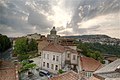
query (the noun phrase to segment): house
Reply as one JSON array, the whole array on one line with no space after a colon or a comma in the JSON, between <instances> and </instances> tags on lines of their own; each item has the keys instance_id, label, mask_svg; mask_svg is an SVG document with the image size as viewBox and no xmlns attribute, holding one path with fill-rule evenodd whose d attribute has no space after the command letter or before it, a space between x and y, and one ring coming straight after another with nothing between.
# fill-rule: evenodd
<instances>
[{"instance_id":1,"label":"house","mask_svg":"<svg viewBox=\"0 0 120 80\"><path fill-rule=\"evenodd\" d=\"M96 70L100 69L102 66L102 64L98 61L92 58L86 57L82 56L84 57L80 57L79 66L80 64L79 69L80 67L80 72L85 76L88 78L90 78Z\"/></svg>"},{"instance_id":2,"label":"house","mask_svg":"<svg viewBox=\"0 0 120 80\"><path fill-rule=\"evenodd\" d=\"M69 66L65 66L67 65L67 60L68 62L68 64L72 65L77 65L77 56L78 56L77 52L69 48L68 49L63 46L59 45L60 44L51 43L43 49L41 57L42 66L42 70L43 69L47 70L53 73L58 73L58 70L63 69L64 69ZM72 66L74 67L76 66Z\"/></svg>"},{"instance_id":3,"label":"house","mask_svg":"<svg viewBox=\"0 0 120 80\"><path fill-rule=\"evenodd\" d=\"M61 70L63 66L64 67L65 62L64 64L65 60L65 50L63 46L56 44L52 43L50 44L44 48L42 54L41 58L42 62L42 69L48 70L49 71L53 73L57 73L60 68Z\"/></svg>"},{"instance_id":4,"label":"house","mask_svg":"<svg viewBox=\"0 0 120 80\"><path fill-rule=\"evenodd\" d=\"M77 73L71 70L71 71L66 72L62 74L57 75L49 79L50 80L88 80Z\"/></svg>"},{"instance_id":5,"label":"house","mask_svg":"<svg viewBox=\"0 0 120 80\"><path fill-rule=\"evenodd\" d=\"M36 33L32 34L28 34L26 37L26 38L30 39L41 40L39 39L44 39L45 37L46 36Z\"/></svg>"},{"instance_id":6,"label":"house","mask_svg":"<svg viewBox=\"0 0 120 80\"><path fill-rule=\"evenodd\" d=\"M115 56L111 57L113 56L109 57L106 57L105 60L106 60L110 63L118 59L119 58Z\"/></svg>"},{"instance_id":7,"label":"house","mask_svg":"<svg viewBox=\"0 0 120 80\"><path fill-rule=\"evenodd\" d=\"M94 72L93 78L97 78L99 80L120 80L120 59L118 59L113 62L98 70ZM94 80L92 78L89 80Z\"/></svg>"},{"instance_id":8,"label":"house","mask_svg":"<svg viewBox=\"0 0 120 80\"><path fill-rule=\"evenodd\" d=\"M9 61L0 61L0 80L19 80L18 73L18 66L13 63Z\"/></svg>"},{"instance_id":9,"label":"house","mask_svg":"<svg viewBox=\"0 0 120 80\"><path fill-rule=\"evenodd\" d=\"M65 55L65 63L66 67L65 65L66 69L64 70L70 70L71 69L75 71L77 71L76 67L78 66L78 52L77 51L73 49L68 46L66 46L64 47L66 52Z\"/></svg>"}]
</instances>

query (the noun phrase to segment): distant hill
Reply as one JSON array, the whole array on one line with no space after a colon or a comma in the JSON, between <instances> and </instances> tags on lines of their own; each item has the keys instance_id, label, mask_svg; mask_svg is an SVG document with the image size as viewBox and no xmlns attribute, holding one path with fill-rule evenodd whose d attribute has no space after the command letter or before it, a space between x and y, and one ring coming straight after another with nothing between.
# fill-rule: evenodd
<instances>
[{"instance_id":1,"label":"distant hill","mask_svg":"<svg viewBox=\"0 0 120 80\"><path fill-rule=\"evenodd\" d=\"M87 43L97 43L111 45L120 45L120 39L114 38L112 38L106 35L83 35L79 36L63 36L66 38L71 38L78 39L80 41L84 43L86 42Z\"/></svg>"},{"instance_id":2,"label":"distant hill","mask_svg":"<svg viewBox=\"0 0 120 80\"><path fill-rule=\"evenodd\" d=\"M112 38L106 35L82 35L80 36L64 36L62 37L69 38L77 38L75 39L82 38Z\"/></svg>"}]
</instances>

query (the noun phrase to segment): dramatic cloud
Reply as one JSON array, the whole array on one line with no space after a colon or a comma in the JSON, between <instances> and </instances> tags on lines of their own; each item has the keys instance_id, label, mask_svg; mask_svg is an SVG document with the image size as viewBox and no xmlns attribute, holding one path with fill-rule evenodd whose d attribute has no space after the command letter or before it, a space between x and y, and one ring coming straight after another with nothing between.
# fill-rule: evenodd
<instances>
[{"instance_id":1,"label":"dramatic cloud","mask_svg":"<svg viewBox=\"0 0 120 80\"><path fill-rule=\"evenodd\" d=\"M75 35L94 34L106 34L112 37L115 37L120 38L120 1L118 0L3 0L1 1L0 2L0 33L5 34L9 36L21 36L25 35L29 33L33 33L37 32L38 33L45 34L49 33L50 29L54 26L56 26L58 33L58 34L65 35Z\"/></svg>"}]
</instances>

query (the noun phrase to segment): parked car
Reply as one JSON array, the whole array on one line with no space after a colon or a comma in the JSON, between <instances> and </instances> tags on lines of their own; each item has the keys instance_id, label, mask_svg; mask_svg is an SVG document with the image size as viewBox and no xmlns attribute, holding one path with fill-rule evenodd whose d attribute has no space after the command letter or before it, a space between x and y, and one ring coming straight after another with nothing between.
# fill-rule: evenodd
<instances>
[{"instance_id":1,"label":"parked car","mask_svg":"<svg viewBox=\"0 0 120 80\"><path fill-rule=\"evenodd\" d=\"M39 75L43 77L43 76L47 76L49 78L53 76L47 71L43 70L39 70Z\"/></svg>"},{"instance_id":2,"label":"parked car","mask_svg":"<svg viewBox=\"0 0 120 80\"><path fill-rule=\"evenodd\" d=\"M30 77L34 75L32 72L28 72L28 77Z\"/></svg>"},{"instance_id":3,"label":"parked car","mask_svg":"<svg viewBox=\"0 0 120 80\"><path fill-rule=\"evenodd\" d=\"M40 72L39 71L39 76L44 77L46 75L44 73Z\"/></svg>"},{"instance_id":4,"label":"parked car","mask_svg":"<svg viewBox=\"0 0 120 80\"><path fill-rule=\"evenodd\" d=\"M31 60L27 60L30 62L28 63L33 63L35 61Z\"/></svg>"}]
</instances>

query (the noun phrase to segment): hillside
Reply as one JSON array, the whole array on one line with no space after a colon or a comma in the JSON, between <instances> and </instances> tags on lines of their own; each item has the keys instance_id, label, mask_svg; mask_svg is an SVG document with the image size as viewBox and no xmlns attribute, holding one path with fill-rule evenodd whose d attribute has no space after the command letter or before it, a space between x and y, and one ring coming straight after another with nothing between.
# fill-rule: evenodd
<instances>
[{"instance_id":1,"label":"hillside","mask_svg":"<svg viewBox=\"0 0 120 80\"><path fill-rule=\"evenodd\" d=\"M106 35L83 35L79 36L63 36L66 38L72 38L77 39L81 42L86 43L97 43L109 45L120 45L120 39L114 38L112 38Z\"/></svg>"},{"instance_id":2,"label":"hillside","mask_svg":"<svg viewBox=\"0 0 120 80\"><path fill-rule=\"evenodd\" d=\"M77 36L63 36L66 38L77 38L75 39L82 38L87 38L85 39L90 38L112 38L106 35L84 35L78 36L80 35Z\"/></svg>"},{"instance_id":3,"label":"hillside","mask_svg":"<svg viewBox=\"0 0 120 80\"><path fill-rule=\"evenodd\" d=\"M82 43L80 42L78 46L78 48L84 50L86 52L86 51L90 50L94 51L98 51L102 54L107 54L120 56L120 46L118 45L109 45L97 43ZM84 53L84 55L85 54L87 53Z\"/></svg>"}]
</instances>

